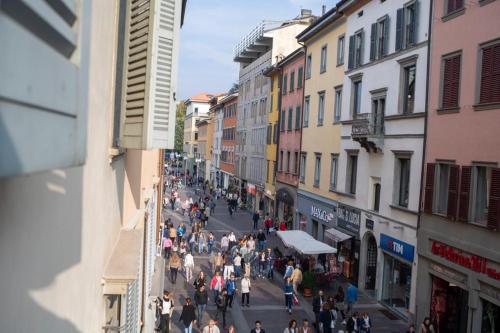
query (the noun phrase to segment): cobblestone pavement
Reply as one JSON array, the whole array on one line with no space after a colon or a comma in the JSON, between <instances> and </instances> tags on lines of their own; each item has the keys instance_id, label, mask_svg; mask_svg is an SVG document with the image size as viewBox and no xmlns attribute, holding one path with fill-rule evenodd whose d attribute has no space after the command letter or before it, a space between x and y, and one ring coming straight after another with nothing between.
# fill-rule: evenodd
<instances>
[{"instance_id":1,"label":"cobblestone pavement","mask_svg":"<svg viewBox=\"0 0 500 333\"><path fill-rule=\"evenodd\" d=\"M250 307L241 307L239 294L235 296L235 301L232 308L227 311L227 323L235 325L237 333L249 333L255 321L260 320L267 333L281 333L292 318L300 322L306 318L312 323L314 319L311 302L312 298L305 299L299 296L299 306L294 306L291 316L285 311L281 277L278 274L274 281L258 278L252 284L250 299ZM233 217L229 216L226 204L223 200L218 200L215 212L210 218L207 226L208 230L214 233L216 240L220 240L223 233L234 231L237 237L243 234L253 232L251 217L249 213L245 211L234 212ZM392 320L381 312L383 307L363 293L359 295L359 303L355 307L355 311L369 312L373 325L372 333L395 333L406 332L406 324L400 320L396 319ZM166 267L165 276L165 289L173 292L176 303L176 309L173 316L172 333L184 332L182 324L178 321L182 305L185 297L193 297L194 289L192 282L186 283L183 271L179 276L175 285L170 282L168 269ZM201 269L211 278L211 274L208 261L208 255L195 256L195 277ZM165 218L170 217L176 226L182 222L188 223L188 218L167 208L163 214ZM202 327L215 315L216 309L212 299L210 299ZM268 240L266 247L283 246L277 236L271 236ZM180 191L181 199L191 196L194 200L198 197L194 193L193 188ZM336 332L344 326L338 320ZM326 290L327 295L331 294Z\"/></svg>"}]
</instances>

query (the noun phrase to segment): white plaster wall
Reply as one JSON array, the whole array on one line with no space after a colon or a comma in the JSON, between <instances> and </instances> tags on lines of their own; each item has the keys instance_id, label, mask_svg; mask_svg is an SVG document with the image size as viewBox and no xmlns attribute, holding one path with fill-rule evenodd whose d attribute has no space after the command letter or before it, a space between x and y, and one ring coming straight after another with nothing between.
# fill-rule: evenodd
<instances>
[{"instance_id":1,"label":"white plaster wall","mask_svg":"<svg viewBox=\"0 0 500 333\"><path fill-rule=\"evenodd\" d=\"M194 102L190 102L186 108L186 116L189 115L194 114L195 107L196 108L198 108L198 115L207 115L209 111L210 105L209 103L200 102L196 102L192 101Z\"/></svg>"}]
</instances>

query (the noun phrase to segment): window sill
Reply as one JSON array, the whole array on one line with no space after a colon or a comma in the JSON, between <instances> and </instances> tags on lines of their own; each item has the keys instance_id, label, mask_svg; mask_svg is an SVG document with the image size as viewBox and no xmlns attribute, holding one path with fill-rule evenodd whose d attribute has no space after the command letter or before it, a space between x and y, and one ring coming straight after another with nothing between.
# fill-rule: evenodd
<instances>
[{"instance_id":1,"label":"window sill","mask_svg":"<svg viewBox=\"0 0 500 333\"><path fill-rule=\"evenodd\" d=\"M300 131L300 128L295 128L295 131Z\"/></svg>"},{"instance_id":2,"label":"window sill","mask_svg":"<svg viewBox=\"0 0 500 333\"><path fill-rule=\"evenodd\" d=\"M340 120L336 120L331 124L336 125L340 125L341 123L341 121Z\"/></svg>"},{"instance_id":3,"label":"window sill","mask_svg":"<svg viewBox=\"0 0 500 333\"><path fill-rule=\"evenodd\" d=\"M455 18L464 14L465 12L465 7L461 7L463 8L456 10L449 13L448 13L442 17L441 16L441 21L444 22L451 20Z\"/></svg>"},{"instance_id":4,"label":"window sill","mask_svg":"<svg viewBox=\"0 0 500 333\"><path fill-rule=\"evenodd\" d=\"M323 123L319 123L318 122L317 127L319 127L323 126Z\"/></svg>"},{"instance_id":5,"label":"window sill","mask_svg":"<svg viewBox=\"0 0 500 333\"><path fill-rule=\"evenodd\" d=\"M460 107L458 106L456 107L440 108L436 110L438 114L446 114L455 113L459 113L460 109Z\"/></svg>"},{"instance_id":6,"label":"window sill","mask_svg":"<svg viewBox=\"0 0 500 333\"><path fill-rule=\"evenodd\" d=\"M308 128L308 124L304 124L306 125L303 125L303 128Z\"/></svg>"},{"instance_id":7,"label":"window sill","mask_svg":"<svg viewBox=\"0 0 500 333\"><path fill-rule=\"evenodd\" d=\"M480 111L487 110L500 109L500 102L495 102L491 103L487 103L477 104L473 105L474 112L475 111Z\"/></svg>"},{"instance_id":8,"label":"window sill","mask_svg":"<svg viewBox=\"0 0 500 333\"><path fill-rule=\"evenodd\" d=\"M299 181L301 184L305 184L305 180L301 179L303 180L299 180Z\"/></svg>"},{"instance_id":9,"label":"window sill","mask_svg":"<svg viewBox=\"0 0 500 333\"><path fill-rule=\"evenodd\" d=\"M326 69L322 69L321 71L320 69L320 74L322 74L326 72Z\"/></svg>"},{"instance_id":10,"label":"window sill","mask_svg":"<svg viewBox=\"0 0 500 333\"><path fill-rule=\"evenodd\" d=\"M336 193L336 187L334 187L330 186L329 188L329 192Z\"/></svg>"},{"instance_id":11,"label":"window sill","mask_svg":"<svg viewBox=\"0 0 500 333\"><path fill-rule=\"evenodd\" d=\"M496 0L479 0L479 5L482 6L486 5L495 1Z\"/></svg>"},{"instance_id":12,"label":"window sill","mask_svg":"<svg viewBox=\"0 0 500 333\"><path fill-rule=\"evenodd\" d=\"M344 65L344 62L340 63L337 63L336 67L339 67Z\"/></svg>"},{"instance_id":13,"label":"window sill","mask_svg":"<svg viewBox=\"0 0 500 333\"><path fill-rule=\"evenodd\" d=\"M345 125L349 125L353 124L354 120L350 119L352 120L348 120L340 121L340 124Z\"/></svg>"},{"instance_id":14,"label":"window sill","mask_svg":"<svg viewBox=\"0 0 500 333\"><path fill-rule=\"evenodd\" d=\"M314 184L313 187L318 188L319 188L319 184Z\"/></svg>"},{"instance_id":15,"label":"window sill","mask_svg":"<svg viewBox=\"0 0 500 333\"><path fill-rule=\"evenodd\" d=\"M350 193L338 191L339 190L330 189L329 191L336 194L347 197L351 198L355 198L355 193Z\"/></svg>"},{"instance_id":16,"label":"window sill","mask_svg":"<svg viewBox=\"0 0 500 333\"><path fill-rule=\"evenodd\" d=\"M384 120L400 120L405 119L420 118L425 117L425 112L416 112L418 113L413 113L399 114L387 116L384 117Z\"/></svg>"},{"instance_id":17,"label":"window sill","mask_svg":"<svg viewBox=\"0 0 500 333\"><path fill-rule=\"evenodd\" d=\"M392 204L388 206L391 207L393 209L399 210L404 212L409 213L416 215L418 215L418 212L416 211L411 210L406 207L405 207L398 205Z\"/></svg>"}]
</instances>

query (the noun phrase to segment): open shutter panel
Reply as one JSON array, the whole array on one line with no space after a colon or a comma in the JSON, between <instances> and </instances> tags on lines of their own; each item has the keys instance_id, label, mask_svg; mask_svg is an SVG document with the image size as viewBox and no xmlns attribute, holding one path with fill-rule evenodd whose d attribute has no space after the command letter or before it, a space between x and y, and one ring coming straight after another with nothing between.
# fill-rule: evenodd
<instances>
[{"instance_id":1,"label":"open shutter panel","mask_svg":"<svg viewBox=\"0 0 500 333\"><path fill-rule=\"evenodd\" d=\"M354 35L349 37L349 45L348 64L348 69L353 69L354 65L354 57L355 41L355 37Z\"/></svg>"},{"instance_id":2,"label":"open shutter panel","mask_svg":"<svg viewBox=\"0 0 500 333\"><path fill-rule=\"evenodd\" d=\"M419 1L416 1L414 5L415 6L414 15L413 21L411 23L409 41L410 44L416 44L418 40L418 35L419 15L419 8L420 6Z\"/></svg>"},{"instance_id":3,"label":"open shutter panel","mask_svg":"<svg viewBox=\"0 0 500 333\"><path fill-rule=\"evenodd\" d=\"M429 214L432 213L433 209L433 202L434 186L435 168L435 164L433 163L427 163L426 175L426 179L424 197L424 212Z\"/></svg>"},{"instance_id":4,"label":"open shutter panel","mask_svg":"<svg viewBox=\"0 0 500 333\"><path fill-rule=\"evenodd\" d=\"M364 47L365 33L363 29L360 33L360 45L359 60L359 66L363 65L364 63Z\"/></svg>"},{"instance_id":5,"label":"open shutter panel","mask_svg":"<svg viewBox=\"0 0 500 333\"><path fill-rule=\"evenodd\" d=\"M395 47L396 51L401 50L403 47L403 41L404 21L404 10L405 9L401 8L397 10L396 33L396 41Z\"/></svg>"},{"instance_id":6,"label":"open shutter panel","mask_svg":"<svg viewBox=\"0 0 500 333\"><path fill-rule=\"evenodd\" d=\"M446 59L444 62L443 85L442 102L442 107L445 108L455 107L458 106L459 83L460 77L460 65L461 61L460 56L454 56L456 57Z\"/></svg>"},{"instance_id":7,"label":"open shutter panel","mask_svg":"<svg viewBox=\"0 0 500 333\"><path fill-rule=\"evenodd\" d=\"M17 0L15 1L0 1L0 78L0 158L0 177L13 176L84 164L85 159L87 98L88 86L87 78L90 47L89 42L91 14L90 2L84 2L78 5L73 1L39 1Z\"/></svg>"},{"instance_id":8,"label":"open shutter panel","mask_svg":"<svg viewBox=\"0 0 500 333\"><path fill-rule=\"evenodd\" d=\"M471 182L472 168L469 166L462 166L461 177L460 187L459 200L459 205L458 220L462 222L467 222L469 219L469 202Z\"/></svg>"},{"instance_id":9,"label":"open shutter panel","mask_svg":"<svg viewBox=\"0 0 500 333\"><path fill-rule=\"evenodd\" d=\"M480 103L489 103L491 100L491 92L493 89L494 84L493 79L493 70L495 65L493 61L494 61L494 51L492 47L488 47L483 49L482 54L481 78L480 99Z\"/></svg>"},{"instance_id":10,"label":"open shutter panel","mask_svg":"<svg viewBox=\"0 0 500 333\"><path fill-rule=\"evenodd\" d=\"M460 167L457 165L451 165L450 168L449 181L448 194L447 215L448 219L453 220L451 221L456 221L457 217L458 200L458 196L460 172Z\"/></svg>"},{"instance_id":11,"label":"open shutter panel","mask_svg":"<svg viewBox=\"0 0 500 333\"><path fill-rule=\"evenodd\" d=\"M387 14L385 21L383 35L383 42L381 46L382 48L382 55L384 55L384 56L388 54L389 40L389 34L390 22L390 18Z\"/></svg>"},{"instance_id":12,"label":"open shutter panel","mask_svg":"<svg viewBox=\"0 0 500 333\"><path fill-rule=\"evenodd\" d=\"M176 75L176 68L174 64L177 58L178 48L178 30L180 26L180 5L177 0L136 0L129 3L129 13L127 30L128 38L126 46L127 54L127 62L125 68L127 82L125 86L124 97L125 112L121 143L121 147L136 149L173 148L175 121L175 111L174 94Z\"/></svg>"},{"instance_id":13,"label":"open shutter panel","mask_svg":"<svg viewBox=\"0 0 500 333\"><path fill-rule=\"evenodd\" d=\"M494 168L491 172L491 180L489 197L488 208L487 224L488 228L495 230L499 230L500 220L500 168Z\"/></svg>"},{"instance_id":14,"label":"open shutter panel","mask_svg":"<svg viewBox=\"0 0 500 333\"><path fill-rule=\"evenodd\" d=\"M376 58L376 48L377 42L376 44L377 38L377 23L373 23L371 26L370 45L370 60L375 60Z\"/></svg>"}]
</instances>

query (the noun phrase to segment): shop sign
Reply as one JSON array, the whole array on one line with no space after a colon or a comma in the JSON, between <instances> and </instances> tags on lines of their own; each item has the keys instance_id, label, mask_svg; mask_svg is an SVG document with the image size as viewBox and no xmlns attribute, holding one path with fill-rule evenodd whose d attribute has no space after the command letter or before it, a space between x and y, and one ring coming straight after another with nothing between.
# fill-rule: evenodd
<instances>
[{"instance_id":1,"label":"shop sign","mask_svg":"<svg viewBox=\"0 0 500 333\"><path fill-rule=\"evenodd\" d=\"M247 184L247 192L251 195L255 196L256 194L256 189L255 185L249 184Z\"/></svg>"},{"instance_id":2,"label":"shop sign","mask_svg":"<svg viewBox=\"0 0 500 333\"><path fill-rule=\"evenodd\" d=\"M358 234L360 229L361 211L352 207L347 206L339 204L337 208L337 225L345 229Z\"/></svg>"},{"instance_id":3,"label":"shop sign","mask_svg":"<svg viewBox=\"0 0 500 333\"><path fill-rule=\"evenodd\" d=\"M391 237L382 233L380 236L380 247L384 250L388 252L398 256L408 261L413 262L414 258L414 251L415 249L413 245L407 243Z\"/></svg>"},{"instance_id":4,"label":"shop sign","mask_svg":"<svg viewBox=\"0 0 500 333\"><path fill-rule=\"evenodd\" d=\"M374 221L370 219L366 219L365 221L365 225L367 229L372 230L374 230Z\"/></svg>"},{"instance_id":5,"label":"shop sign","mask_svg":"<svg viewBox=\"0 0 500 333\"><path fill-rule=\"evenodd\" d=\"M442 274L450 278L455 281L465 284L466 280L466 278L462 275L460 275L442 266L435 264L431 263L430 266L431 270Z\"/></svg>"},{"instance_id":6,"label":"shop sign","mask_svg":"<svg viewBox=\"0 0 500 333\"><path fill-rule=\"evenodd\" d=\"M436 241L432 241L432 246L431 250L432 254L436 255L449 261L473 271L482 274L486 275L495 280L500 280L500 271L492 267L490 262L485 258L478 256L464 253L460 250L442 243Z\"/></svg>"},{"instance_id":7,"label":"shop sign","mask_svg":"<svg viewBox=\"0 0 500 333\"><path fill-rule=\"evenodd\" d=\"M334 216L333 213L330 213L325 210L312 205L311 208L311 216L321 220L328 223L333 221Z\"/></svg>"}]
</instances>

